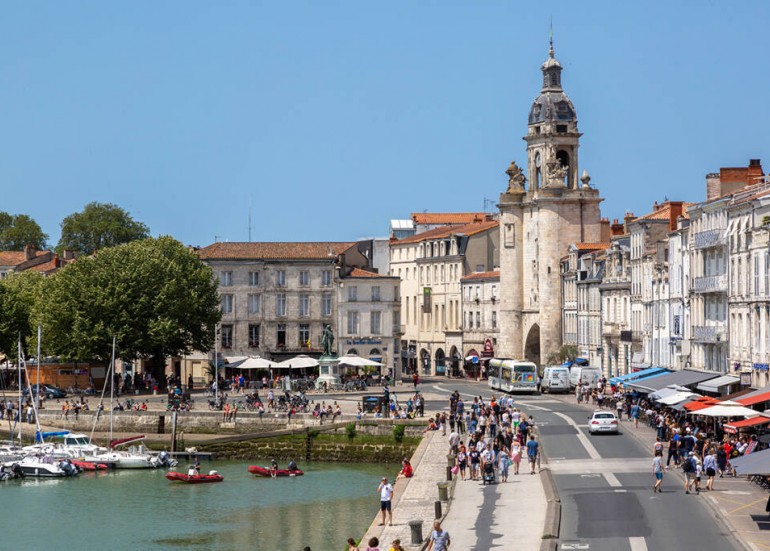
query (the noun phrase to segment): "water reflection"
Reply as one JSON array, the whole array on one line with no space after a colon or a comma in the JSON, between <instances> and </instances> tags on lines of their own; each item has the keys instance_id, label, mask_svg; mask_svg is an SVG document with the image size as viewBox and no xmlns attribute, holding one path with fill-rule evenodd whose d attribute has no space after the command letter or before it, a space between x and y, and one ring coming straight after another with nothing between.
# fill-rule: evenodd
<instances>
[{"instance_id":1,"label":"water reflection","mask_svg":"<svg viewBox=\"0 0 770 551\"><path fill-rule=\"evenodd\" d=\"M4 521L13 529L4 531L3 547L49 550L54 536L59 548L132 550L141 549L198 549L215 550L246 549L292 551L309 545L315 550L342 548L347 537L361 537L378 510L377 484L383 473L391 477L399 466L320 464L303 466L306 476L287 478L258 478L246 473L247 462L218 462L212 465L203 463L203 470L215 468L226 477L220 484L194 485L172 484L165 479L162 471L122 471L103 473L86 473L75 479L10 481L0 485L4 503L16 505L4 509ZM29 519L44 519L46 537L41 537L40 524Z\"/></svg>"}]
</instances>

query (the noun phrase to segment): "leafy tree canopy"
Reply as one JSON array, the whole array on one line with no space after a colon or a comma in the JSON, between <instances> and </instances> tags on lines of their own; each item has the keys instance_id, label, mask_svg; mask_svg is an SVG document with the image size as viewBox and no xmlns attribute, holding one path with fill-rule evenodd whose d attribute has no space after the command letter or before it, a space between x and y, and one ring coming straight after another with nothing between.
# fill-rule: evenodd
<instances>
[{"instance_id":1,"label":"leafy tree canopy","mask_svg":"<svg viewBox=\"0 0 770 551\"><path fill-rule=\"evenodd\" d=\"M118 355L125 360L153 358L160 361L166 357L186 354L196 350L208 350L213 344L215 327L221 316L216 282L212 271L193 252L171 237L145 239L101 250L94 255L80 258L51 277L44 307L44 340L58 355L71 360L110 359L113 335L117 338Z\"/></svg>"},{"instance_id":2,"label":"leafy tree canopy","mask_svg":"<svg viewBox=\"0 0 770 551\"><path fill-rule=\"evenodd\" d=\"M30 348L36 347L36 335L40 312L39 309L44 286L44 277L40 273L32 271L27 271L12 274L0 281L0 347L0 352L15 361L18 356L18 341L21 336L22 350L25 357L29 356Z\"/></svg>"},{"instance_id":3,"label":"leafy tree canopy","mask_svg":"<svg viewBox=\"0 0 770 551\"><path fill-rule=\"evenodd\" d=\"M28 244L33 246L40 250L46 249L47 245L48 235L43 232L41 228L30 216L23 214L12 215L6 212L0 211L0 250L7 251L18 251L23 249Z\"/></svg>"},{"instance_id":4,"label":"leafy tree canopy","mask_svg":"<svg viewBox=\"0 0 770 551\"><path fill-rule=\"evenodd\" d=\"M135 220L123 209L113 204L106 204L93 202L86 205L83 211L69 215L61 222L61 237L57 246L57 251L72 250L84 254L91 254L95 251L149 237L149 228L144 224Z\"/></svg>"}]
</instances>

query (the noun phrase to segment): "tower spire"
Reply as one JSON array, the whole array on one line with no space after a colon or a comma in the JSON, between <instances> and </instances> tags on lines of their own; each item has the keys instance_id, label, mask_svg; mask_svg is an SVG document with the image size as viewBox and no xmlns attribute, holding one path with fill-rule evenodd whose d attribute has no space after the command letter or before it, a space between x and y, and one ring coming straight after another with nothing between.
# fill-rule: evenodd
<instances>
[{"instance_id":1,"label":"tower spire","mask_svg":"<svg viewBox=\"0 0 770 551\"><path fill-rule=\"evenodd\" d=\"M553 20L552 15L550 19L549 41L550 46L549 51L549 57L551 58L555 58L555 54L553 46Z\"/></svg>"}]
</instances>

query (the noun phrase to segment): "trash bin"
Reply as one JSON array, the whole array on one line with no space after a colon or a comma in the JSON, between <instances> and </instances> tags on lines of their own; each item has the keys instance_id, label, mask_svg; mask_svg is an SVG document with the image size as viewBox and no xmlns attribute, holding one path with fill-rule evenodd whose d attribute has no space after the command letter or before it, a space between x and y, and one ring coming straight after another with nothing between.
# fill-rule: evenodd
<instances>
[{"instance_id":1,"label":"trash bin","mask_svg":"<svg viewBox=\"0 0 770 551\"><path fill-rule=\"evenodd\" d=\"M444 502L448 502L448 483L444 482L437 483L438 488L439 500Z\"/></svg>"},{"instance_id":2,"label":"trash bin","mask_svg":"<svg viewBox=\"0 0 770 551\"><path fill-rule=\"evenodd\" d=\"M418 545L423 543L422 535L422 520L414 520L408 522L411 532L411 545Z\"/></svg>"}]
</instances>

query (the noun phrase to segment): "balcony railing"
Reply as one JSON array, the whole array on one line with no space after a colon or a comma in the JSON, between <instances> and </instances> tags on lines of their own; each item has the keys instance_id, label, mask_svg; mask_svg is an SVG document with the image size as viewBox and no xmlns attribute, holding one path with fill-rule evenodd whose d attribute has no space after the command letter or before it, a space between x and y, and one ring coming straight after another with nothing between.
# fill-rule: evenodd
<instances>
[{"instance_id":1,"label":"balcony railing","mask_svg":"<svg viewBox=\"0 0 770 551\"><path fill-rule=\"evenodd\" d=\"M692 283L692 291L698 293L709 293L722 292L726 293L728 289L727 280L727 276L723 274L721 275L717 275L697 277L693 278Z\"/></svg>"},{"instance_id":2,"label":"balcony railing","mask_svg":"<svg viewBox=\"0 0 770 551\"><path fill-rule=\"evenodd\" d=\"M711 325L707 326L693 326L693 340L702 343L709 343L726 342L726 329L725 325Z\"/></svg>"},{"instance_id":3,"label":"balcony railing","mask_svg":"<svg viewBox=\"0 0 770 551\"><path fill-rule=\"evenodd\" d=\"M722 246L726 244L726 229L711 229L694 234L693 245L695 249L701 249Z\"/></svg>"}]
</instances>

